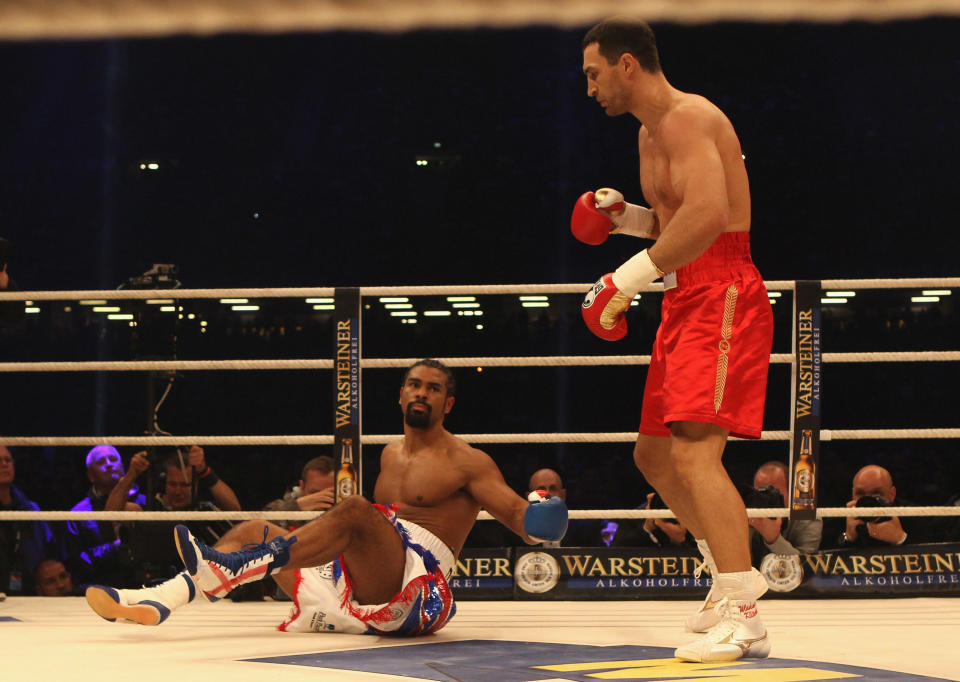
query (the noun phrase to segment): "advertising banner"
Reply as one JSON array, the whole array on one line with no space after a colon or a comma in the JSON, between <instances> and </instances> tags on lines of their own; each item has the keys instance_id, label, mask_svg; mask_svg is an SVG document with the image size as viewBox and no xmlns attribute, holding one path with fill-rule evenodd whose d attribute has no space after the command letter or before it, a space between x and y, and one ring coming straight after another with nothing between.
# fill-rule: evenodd
<instances>
[{"instance_id":1,"label":"advertising banner","mask_svg":"<svg viewBox=\"0 0 960 682\"><path fill-rule=\"evenodd\" d=\"M793 417L793 444L791 452L791 519L812 520L816 518L817 498L817 478L819 470L822 378L821 373L822 358L821 341L821 287L819 281L797 281L795 296L795 320L796 336L794 340L794 373L795 405Z\"/></svg>"},{"instance_id":2,"label":"advertising banner","mask_svg":"<svg viewBox=\"0 0 960 682\"><path fill-rule=\"evenodd\" d=\"M874 548L831 550L809 555L791 556L770 554L763 558L760 569L770 586L767 598L776 595L804 597L933 596L960 595L960 543L937 543L924 545L893 546Z\"/></svg>"},{"instance_id":3,"label":"advertising banner","mask_svg":"<svg viewBox=\"0 0 960 682\"><path fill-rule=\"evenodd\" d=\"M523 600L606 600L692 598L704 597L711 585L708 575L694 576L695 569L703 562L695 549L667 554L657 548L550 548L526 547L517 549L514 567L515 598Z\"/></svg>"},{"instance_id":4,"label":"advertising banner","mask_svg":"<svg viewBox=\"0 0 960 682\"><path fill-rule=\"evenodd\" d=\"M360 335L361 299L359 288L336 288L334 320L335 327L333 355L334 363L333 383L334 399L334 450L336 461L335 493L337 502L362 490L361 425L361 377L360 370L361 352Z\"/></svg>"},{"instance_id":5,"label":"advertising banner","mask_svg":"<svg viewBox=\"0 0 960 682\"><path fill-rule=\"evenodd\" d=\"M712 577L705 571L695 575L702 561L694 548L673 551L651 548L547 548L535 547L464 549L449 582L457 600L622 600L701 599L712 586ZM799 598L960 596L960 543L939 543L933 544L854 549L829 550L809 555L766 555L758 566L770 588L764 598Z\"/></svg>"},{"instance_id":6,"label":"advertising banner","mask_svg":"<svg viewBox=\"0 0 960 682\"><path fill-rule=\"evenodd\" d=\"M449 584L457 600L512 600L514 591L513 570L513 548L470 549L466 548L461 551L449 580Z\"/></svg>"}]
</instances>

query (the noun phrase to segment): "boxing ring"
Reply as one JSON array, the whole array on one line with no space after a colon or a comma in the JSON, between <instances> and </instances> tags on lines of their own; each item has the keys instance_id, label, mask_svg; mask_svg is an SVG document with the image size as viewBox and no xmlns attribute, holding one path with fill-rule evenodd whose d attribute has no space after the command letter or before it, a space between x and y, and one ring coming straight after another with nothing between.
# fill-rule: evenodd
<instances>
[{"instance_id":1,"label":"boxing ring","mask_svg":"<svg viewBox=\"0 0 960 682\"><path fill-rule=\"evenodd\" d=\"M272 627L287 614L288 603L217 603L185 606L160 627L122 626L100 620L81 597L17 597L0 604L4 680L100 680L113 677L150 681L227 679L239 682L259 680L373 682L378 680L509 681L663 680L728 679L760 682L838 679L881 680L958 679L954 638L960 623L956 600L926 598L906 600L779 600L762 602L763 618L775 644L770 659L731 664L681 664L672 659L673 648L685 638L680 626L693 602L553 602L534 605L518 602L461 602L454 620L437 634L412 641L364 636L281 633Z\"/></svg>"},{"instance_id":2,"label":"boxing ring","mask_svg":"<svg viewBox=\"0 0 960 682\"><path fill-rule=\"evenodd\" d=\"M98 619L81 597L11 597L0 604L4 658L0 679L91 679L126 673L145 679L203 679L214 674L242 680L280 674L285 679L375 680L380 679L483 680L692 679L716 676L750 680L877 679L960 679L951 645L960 619L956 601L942 597L882 599L763 599L762 612L774 646L771 659L727 664L681 664L672 659L673 648L690 636L682 634L681 623L696 602L688 600L568 601L459 601L457 616L438 635L412 640L358 636L279 633L274 629L290 608L289 602L224 602L186 606L157 628L115 625ZM368 314L362 300L447 296L451 314L476 308L454 308L455 300L475 296L578 297L592 285L584 284L421 287L364 287L352 292L333 288L64 291L0 293L0 300L21 300L36 310L50 302L96 300L123 305L124 300L174 300L172 313L192 299L323 299L317 314L337 316L337 299L357 295L345 314L349 320ZM361 358L358 323L356 349L343 366L334 358L0 363L0 372L323 371L345 372L355 380L358 401L362 374L407 367L420 358ZM2 436L0 443L9 446L90 446L106 442L115 446L228 445L335 445L338 435L334 434L301 435L55 436ZM531 367L642 366L650 361L645 355L598 355L590 356L437 357L451 367L504 367L520 373ZM83 514L47 512L0 512L0 521L90 518L118 520L177 519L312 518L315 513L267 512L104 512ZM456 433L472 444L610 443L629 449L637 434L630 432ZM819 440L957 439L960 427L920 429L817 429ZM822 353L822 363L957 362L960 350L874 353ZM822 290L960 288L960 278L912 280L834 280L815 283ZM571 518L629 518L670 517L669 510L593 509L571 511ZM782 306L792 297L797 322L797 282L766 282L772 299ZM358 420L351 435L364 445L377 446L398 438L398 434L363 434ZM901 507L901 515L957 516L956 507ZM796 428L764 432L761 441L779 441L792 452ZM798 354L796 327L792 352L771 354L772 365L790 365L795 376ZM820 518L849 516L858 512L845 508L817 508ZM751 516L789 516L787 509L753 509ZM642 294L658 296L660 285L649 285ZM790 424L796 424L795 403L790 397ZM635 398L625 411L632 416L639 406Z\"/></svg>"}]
</instances>

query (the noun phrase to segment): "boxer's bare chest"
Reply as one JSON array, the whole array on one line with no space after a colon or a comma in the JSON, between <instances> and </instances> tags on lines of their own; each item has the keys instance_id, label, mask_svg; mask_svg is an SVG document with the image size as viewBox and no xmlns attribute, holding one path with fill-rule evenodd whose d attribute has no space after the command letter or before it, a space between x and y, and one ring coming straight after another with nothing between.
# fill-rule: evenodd
<instances>
[{"instance_id":1,"label":"boxer's bare chest","mask_svg":"<svg viewBox=\"0 0 960 682\"><path fill-rule=\"evenodd\" d=\"M639 145L639 170L641 187L644 197L651 207L661 215L673 212L680 206L681 200L672 186L670 176L670 162L667 154L659 140L645 130L640 136Z\"/></svg>"},{"instance_id":2,"label":"boxer's bare chest","mask_svg":"<svg viewBox=\"0 0 960 682\"><path fill-rule=\"evenodd\" d=\"M454 497L467 482L465 475L458 470L449 454L442 450L428 450L414 453L396 452L382 472L377 485L378 497L385 496L392 502L418 506L437 506Z\"/></svg>"}]
</instances>

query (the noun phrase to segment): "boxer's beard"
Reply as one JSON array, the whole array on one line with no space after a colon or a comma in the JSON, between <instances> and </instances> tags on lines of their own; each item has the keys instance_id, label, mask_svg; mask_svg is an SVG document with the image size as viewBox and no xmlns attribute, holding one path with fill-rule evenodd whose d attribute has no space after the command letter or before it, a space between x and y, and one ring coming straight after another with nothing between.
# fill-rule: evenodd
<instances>
[{"instance_id":1,"label":"boxer's beard","mask_svg":"<svg viewBox=\"0 0 960 682\"><path fill-rule=\"evenodd\" d=\"M405 421L408 426L415 428L425 428L429 426L432 409L429 404L423 401L412 401L408 406L405 413ZM424 411L413 411L411 408L415 405L420 405L424 407Z\"/></svg>"}]
</instances>

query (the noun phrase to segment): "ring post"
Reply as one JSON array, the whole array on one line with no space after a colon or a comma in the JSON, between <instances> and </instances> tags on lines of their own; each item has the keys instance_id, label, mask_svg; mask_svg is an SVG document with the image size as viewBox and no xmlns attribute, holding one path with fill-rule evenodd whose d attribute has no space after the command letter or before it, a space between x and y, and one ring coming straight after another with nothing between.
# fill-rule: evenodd
<instances>
[{"instance_id":1,"label":"ring post","mask_svg":"<svg viewBox=\"0 0 960 682\"><path fill-rule=\"evenodd\" d=\"M360 369L361 347L360 331L361 323L361 298L359 288L335 288L333 374L334 406L334 453L336 468L335 490L337 503L347 496L362 492L361 481L362 466L361 447L361 378Z\"/></svg>"},{"instance_id":2,"label":"ring post","mask_svg":"<svg viewBox=\"0 0 960 682\"><path fill-rule=\"evenodd\" d=\"M811 520L816 518L817 498L817 480L819 469L819 449L821 418L821 374L822 360L821 337L821 281L797 281L794 299L794 329L793 350L795 358L793 383L794 387L793 428L791 447L790 519Z\"/></svg>"}]
</instances>

